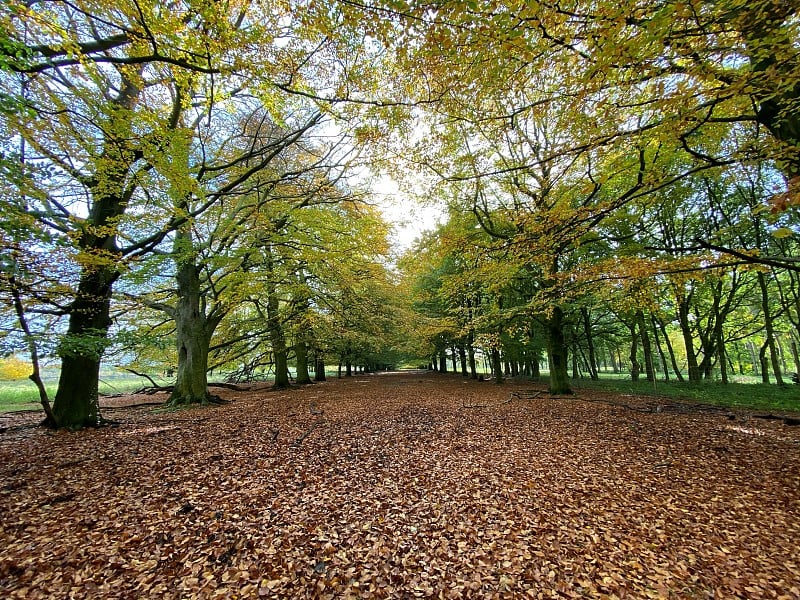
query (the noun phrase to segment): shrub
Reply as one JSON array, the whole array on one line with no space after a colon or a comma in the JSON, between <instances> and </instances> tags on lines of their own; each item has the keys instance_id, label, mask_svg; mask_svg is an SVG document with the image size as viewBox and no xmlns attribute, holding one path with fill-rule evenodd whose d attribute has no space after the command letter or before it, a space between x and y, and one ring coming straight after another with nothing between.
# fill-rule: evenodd
<instances>
[{"instance_id":1,"label":"shrub","mask_svg":"<svg viewBox=\"0 0 800 600\"><path fill-rule=\"evenodd\" d=\"M25 379L31 374L31 365L27 362L15 356L11 356L11 357L0 359L0 380L4 380L11 381Z\"/></svg>"}]
</instances>

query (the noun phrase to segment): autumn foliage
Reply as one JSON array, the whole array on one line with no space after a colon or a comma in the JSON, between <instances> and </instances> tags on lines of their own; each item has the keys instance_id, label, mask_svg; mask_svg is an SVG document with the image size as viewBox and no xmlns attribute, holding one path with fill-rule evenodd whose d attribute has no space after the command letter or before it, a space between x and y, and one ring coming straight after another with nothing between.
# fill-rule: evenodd
<instances>
[{"instance_id":1,"label":"autumn foliage","mask_svg":"<svg viewBox=\"0 0 800 600\"><path fill-rule=\"evenodd\" d=\"M7 598L383 598L800 598L798 474L800 470L800 432L783 424L651 398L612 397L580 392L574 399L551 398L529 383L497 386L452 376L418 372L359 377L279 392L256 386L246 393L223 391L230 403L214 408L155 413L152 406L105 409L104 416L120 421L118 428L54 433L26 425L24 417L4 417L0 446L0 595Z\"/></svg>"},{"instance_id":2,"label":"autumn foliage","mask_svg":"<svg viewBox=\"0 0 800 600\"><path fill-rule=\"evenodd\" d=\"M27 362L16 357L12 356L4 359L0 359L0 380L18 380L26 378L31 373L31 365Z\"/></svg>"}]
</instances>

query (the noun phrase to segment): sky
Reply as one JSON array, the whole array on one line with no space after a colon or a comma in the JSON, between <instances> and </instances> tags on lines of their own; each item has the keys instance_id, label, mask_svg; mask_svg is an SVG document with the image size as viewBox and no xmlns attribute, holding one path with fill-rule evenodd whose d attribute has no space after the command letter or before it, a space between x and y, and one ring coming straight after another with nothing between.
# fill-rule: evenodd
<instances>
[{"instance_id":1,"label":"sky","mask_svg":"<svg viewBox=\"0 0 800 600\"><path fill-rule=\"evenodd\" d=\"M421 204L407 197L399 188L396 182L387 176L383 176L373 184L373 189L382 212L387 221L394 225L393 245L398 252L402 252L408 249L423 231L434 229L442 219L444 214L442 207Z\"/></svg>"}]
</instances>

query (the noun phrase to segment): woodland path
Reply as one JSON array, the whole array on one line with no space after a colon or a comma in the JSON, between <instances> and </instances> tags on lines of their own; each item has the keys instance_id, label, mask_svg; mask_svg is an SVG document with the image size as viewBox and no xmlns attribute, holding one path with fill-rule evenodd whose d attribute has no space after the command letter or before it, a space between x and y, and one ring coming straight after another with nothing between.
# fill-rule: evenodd
<instances>
[{"instance_id":1,"label":"woodland path","mask_svg":"<svg viewBox=\"0 0 800 600\"><path fill-rule=\"evenodd\" d=\"M627 397L527 398L535 383L483 384L452 375L405 373L360 376L277 393L262 385L247 392L220 390L228 405L164 413L147 406L107 409L104 415L121 423L118 427L76 433L48 431L25 425L39 415L19 416L0 436L0 598L345 598L349 597L524 598L800 598L800 428L716 411L656 409L657 401ZM152 401L151 395L116 402Z\"/></svg>"}]
</instances>

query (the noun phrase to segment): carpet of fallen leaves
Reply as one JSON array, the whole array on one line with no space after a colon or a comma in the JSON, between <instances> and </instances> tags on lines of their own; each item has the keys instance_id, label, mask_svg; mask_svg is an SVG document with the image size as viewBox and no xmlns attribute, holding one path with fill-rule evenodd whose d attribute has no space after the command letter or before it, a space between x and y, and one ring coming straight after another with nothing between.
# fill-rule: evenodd
<instances>
[{"instance_id":1,"label":"carpet of fallen leaves","mask_svg":"<svg viewBox=\"0 0 800 600\"><path fill-rule=\"evenodd\" d=\"M26 424L25 417L2 418L0 440L0 597L9 598L517 598L800 598L800 428L737 414L658 405L658 400L584 393L575 398L529 397L536 384L514 382L501 386L422 372L363 376L278 392L261 385L246 392L222 391L229 404L164 413L151 406L106 408L104 415L120 422L120 426L80 432L51 432Z\"/></svg>"}]
</instances>

